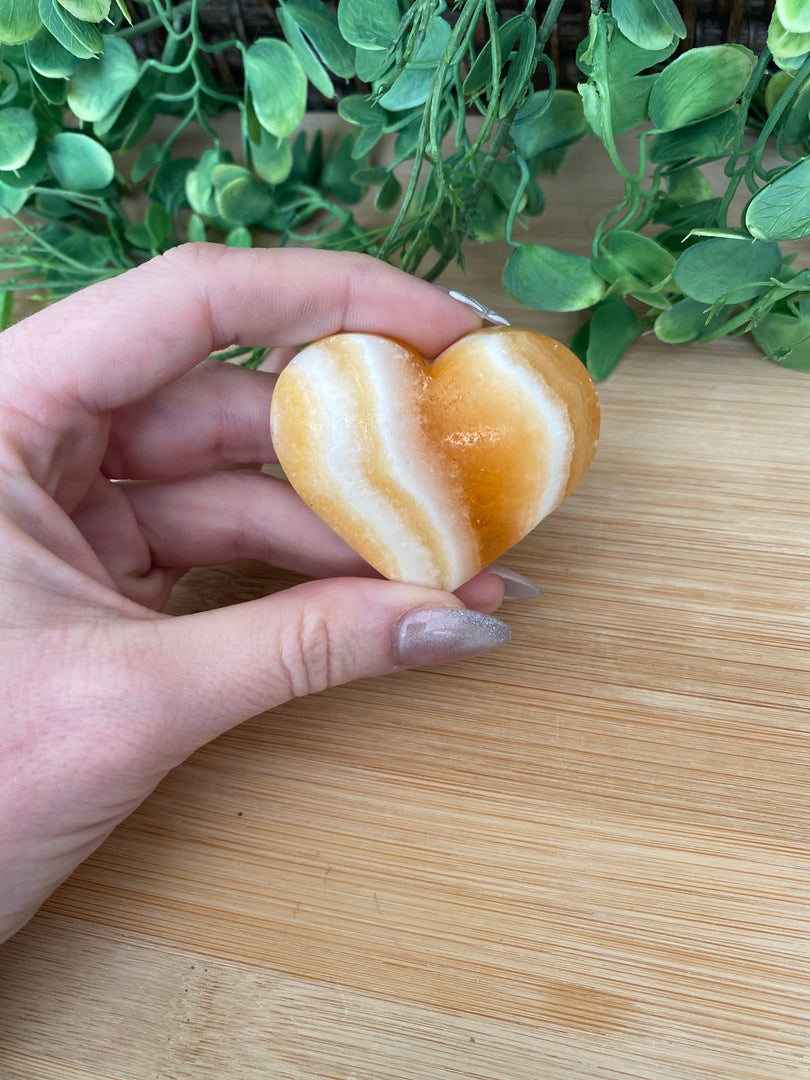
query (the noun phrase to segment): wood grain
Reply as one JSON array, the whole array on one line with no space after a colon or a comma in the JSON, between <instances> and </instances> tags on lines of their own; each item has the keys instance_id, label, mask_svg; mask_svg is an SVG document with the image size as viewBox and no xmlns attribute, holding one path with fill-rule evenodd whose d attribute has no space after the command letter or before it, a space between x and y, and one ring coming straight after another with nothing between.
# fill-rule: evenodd
<instances>
[{"instance_id":1,"label":"wood grain","mask_svg":"<svg viewBox=\"0 0 810 1080\"><path fill-rule=\"evenodd\" d=\"M235 729L176 770L0 954L0 1075L6 1080L474 1080L799 1080L810 1075L810 533L810 378L766 363L745 341L679 350L644 337L601 391L604 432L595 464L577 493L508 556L508 563L544 584L543 599L505 605L515 642L483 659L356 684L292 703ZM577 146L563 175L547 183L549 207L535 231L544 242L586 251L590 229L611 197L597 151ZM253 562L192 572L177 588L171 607L176 613L228 603L288 586L297 580ZM565 338L577 319L521 310L499 290L500 252L487 247L470 255L467 275L446 278L516 320Z\"/></svg>"}]
</instances>

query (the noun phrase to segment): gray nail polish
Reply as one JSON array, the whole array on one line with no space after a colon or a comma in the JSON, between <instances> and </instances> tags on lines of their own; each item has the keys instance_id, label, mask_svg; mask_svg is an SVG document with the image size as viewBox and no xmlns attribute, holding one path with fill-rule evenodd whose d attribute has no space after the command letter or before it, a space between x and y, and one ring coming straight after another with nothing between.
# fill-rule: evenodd
<instances>
[{"instance_id":1,"label":"gray nail polish","mask_svg":"<svg viewBox=\"0 0 810 1080\"><path fill-rule=\"evenodd\" d=\"M406 613L394 627L393 648L394 659L397 666L410 667L447 662L484 653L510 640L512 635L509 627L494 617L465 609L441 608L437 609L419 609Z\"/></svg>"},{"instance_id":2,"label":"gray nail polish","mask_svg":"<svg viewBox=\"0 0 810 1080\"><path fill-rule=\"evenodd\" d=\"M459 291L440 285L435 287L442 289L453 299L473 309L482 319L498 325L509 326L511 325L507 319L492 310L473 298Z\"/></svg>"},{"instance_id":3,"label":"gray nail polish","mask_svg":"<svg viewBox=\"0 0 810 1080\"><path fill-rule=\"evenodd\" d=\"M499 563L493 563L487 571L500 577L504 581L505 587L504 599L533 599L542 596L542 589L536 583L513 570Z\"/></svg>"}]
</instances>

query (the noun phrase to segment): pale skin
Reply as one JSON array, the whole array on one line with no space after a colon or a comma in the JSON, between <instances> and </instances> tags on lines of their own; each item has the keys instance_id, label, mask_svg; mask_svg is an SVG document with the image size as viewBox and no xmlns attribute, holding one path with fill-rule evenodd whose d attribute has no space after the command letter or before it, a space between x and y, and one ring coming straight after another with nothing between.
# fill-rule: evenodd
<instances>
[{"instance_id":1,"label":"pale skin","mask_svg":"<svg viewBox=\"0 0 810 1080\"><path fill-rule=\"evenodd\" d=\"M234 725L296 696L403 666L392 643L394 630L408 613L449 608L492 612L503 600L503 580L484 572L454 595L381 580L304 506L289 486L257 471L254 464L274 461L268 421L275 376L203 359L228 344L287 348L342 330L371 331L405 339L430 357L481 324L474 313L434 287L362 256L291 250L249 251L194 244L43 310L0 336L0 941L23 926L57 885L191 752ZM173 618L161 613L174 584L187 568L255 558L315 579L275 595L213 611Z\"/></svg>"}]
</instances>

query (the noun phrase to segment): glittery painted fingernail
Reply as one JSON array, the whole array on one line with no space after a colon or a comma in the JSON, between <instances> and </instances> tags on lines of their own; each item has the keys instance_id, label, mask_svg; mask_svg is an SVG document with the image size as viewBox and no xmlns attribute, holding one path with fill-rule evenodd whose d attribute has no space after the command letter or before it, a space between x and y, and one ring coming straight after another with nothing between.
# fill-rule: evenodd
<instances>
[{"instance_id":1,"label":"glittery painted fingernail","mask_svg":"<svg viewBox=\"0 0 810 1080\"><path fill-rule=\"evenodd\" d=\"M394 629L393 654L397 666L410 667L442 663L485 653L511 639L510 628L494 617L465 609L451 608L419 609L409 612L400 619Z\"/></svg>"},{"instance_id":2,"label":"glittery painted fingernail","mask_svg":"<svg viewBox=\"0 0 810 1080\"><path fill-rule=\"evenodd\" d=\"M504 581L505 587L504 599L508 600L517 599L532 599L542 596L542 588L535 583L536 582L497 562L488 567L488 572L497 575Z\"/></svg>"},{"instance_id":3,"label":"glittery painted fingernail","mask_svg":"<svg viewBox=\"0 0 810 1080\"><path fill-rule=\"evenodd\" d=\"M484 320L498 325L509 326L509 321L480 302L462 292L439 285L435 287L443 289L451 298L471 308Z\"/></svg>"}]
</instances>

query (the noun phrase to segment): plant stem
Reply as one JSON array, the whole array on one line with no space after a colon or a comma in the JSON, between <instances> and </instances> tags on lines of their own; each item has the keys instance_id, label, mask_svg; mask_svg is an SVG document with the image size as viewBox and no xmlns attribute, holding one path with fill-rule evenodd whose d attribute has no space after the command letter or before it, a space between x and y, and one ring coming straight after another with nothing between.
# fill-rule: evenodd
<instances>
[{"instance_id":1,"label":"plant stem","mask_svg":"<svg viewBox=\"0 0 810 1080\"><path fill-rule=\"evenodd\" d=\"M155 15L136 24L124 28L116 32L115 36L126 40L139 37L165 26L165 15ZM198 0L185 0L185 2L178 5L167 12L172 18L181 18L190 12ZM212 0L199 0L198 7L205 7Z\"/></svg>"}]
</instances>

